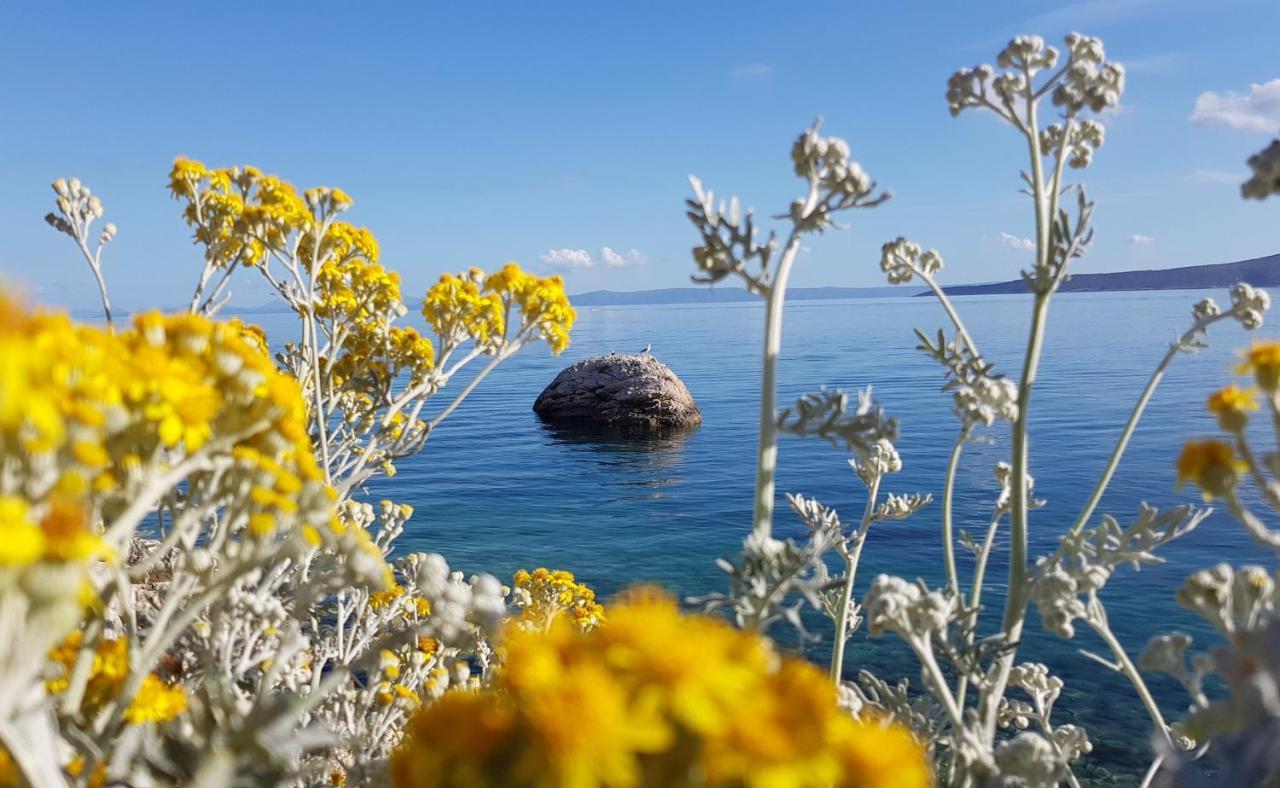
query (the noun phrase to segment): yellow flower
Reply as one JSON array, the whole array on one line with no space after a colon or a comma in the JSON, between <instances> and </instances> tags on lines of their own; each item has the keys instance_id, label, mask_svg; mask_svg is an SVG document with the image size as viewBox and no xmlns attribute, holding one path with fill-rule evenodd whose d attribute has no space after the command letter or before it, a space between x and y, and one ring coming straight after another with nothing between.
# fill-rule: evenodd
<instances>
[{"instance_id":1,"label":"yellow flower","mask_svg":"<svg viewBox=\"0 0 1280 788\"><path fill-rule=\"evenodd\" d=\"M406 727L404 744L394 752L390 764L392 783L403 788L483 788L504 784L503 775L510 768L511 746L516 724L516 713L510 702L501 696L483 695L465 691L454 691L414 715Z\"/></svg>"},{"instance_id":2,"label":"yellow flower","mask_svg":"<svg viewBox=\"0 0 1280 788\"><path fill-rule=\"evenodd\" d=\"M875 720L851 721L840 726L835 745L846 774L853 778L850 782L860 788L908 788L912 786L927 786L933 783L932 769L920 745L908 731L900 726L881 723Z\"/></svg>"},{"instance_id":3,"label":"yellow flower","mask_svg":"<svg viewBox=\"0 0 1280 788\"><path fill-rule=\"evenodd\" d=\"M0 788L8 788L13 785L15 788L21 784L19 780L20 774L17 766L6 748L0 746Z\"/></svg>"},{"instance_id":4,"label":"yellow flower","mask_svg":"<svg viewBox=\"0 0 1280 788\"><path fill-rule=\"evenodd\" d=\"M1240 389L1236 384L1231 384L1209 396L1207 404L1208 409L1217 416L1220 426L1228 432L1238 432L1244 429L1248 419L1247 411L1258 410L1254 388Z\"/></svg>"},{"instance_id":5,"label":"yellow flower","mask_svg":"<svg viewBox=\"0 0 1280 788\"><path fill-rule=\"evenodd\" d=\"M87 717L92 716L117 697L129 673L129 644L125 638L105 638L98 641L94 653L90 675L81 704L81 711ZM52 694L64 693L69 685L69 679L83 645L83 633L77 630L71 633L49 653L49 663L62 667L62 673L49 679L46 683L46 689Z\"/></svg>"},{"instance_id":6,"label":"yellow flower","mask_svg":"<svg viewBox=\"0 0 1280 788\"><path fill-rule=\"evenodd\" d=\"M187 709L188 703L185 692L181 686L168 684L154 674L148 674L143 680L138 692L122 716L125 721L133 725L153 724L171 721Z\"/></svg>"},{"instance_id":7,"label":"yellow flower","mask_svg":"<svg viewBox=\"0 0 1280 788\"><path fill-rule=\"evenodd\" d=\"M1255 342L1251 349L1245 353L1245 359L1239 367L1237 371L1243 374L1253 373L1258 386L1266 393L1274 393L1280 386L1280 342Z\"/></svg>"},{"instance_id":8,"label":"yellow flower","mask_svg":"<svg viewBox=\"0 0 1280 788\"><path fill-rule=\"evenodd\" d=\"M681 614L672 599L652 589L640 589L612 604L608 621L588 632L579 631L566 617L557 616L547 629L516 626L507 632L505 663L490 690L451 692L413 716L391 761L392 783L400 788L443 785L638 786L642 785L861 786L924 788L931 780L923 749L904 729L857 722L839 708L830 680L814 666L795 659L779 659L762 637L736 630L723 620ZM543 569L517 574L516 584L551 583L558 573Z\"/></svg>"},{"instance_id":9,"label":"yellow flower","mask_svg":"<svg viewBox=\"0 0 1280 788\"><path fill-rule=\"evenodd\" d=\"M81 561L102 555L107 551L101 537L91 530L86 513L79 505L63 500L55 500L50 503L49 511L41 521L41 529L44 535L45 557L57 561Z\"/></svg>"},{"instance_id":10,"label":"yellow flower","mask_svg":"<svg viewBox=\"0 0 1280 788\"><path fill-rule=\"evenodd\" d=\"M596 601L594 591L586 585L577 583L573 574L563 570L551 570L541 567L531 572L520 570L514 575L514 587L527 593L527 603L522 605L520 621L530 626L543 629L547 628L558 615L567 614L582 631L590 630L605 620L605 608Z\"/></svg>"},{"instance_id":11,"label":"yellow flower","mask_svg":"<svg viewBox=\"0 0 1280 788\"><path fill-rule=\"evenodd\" d=\"M573 666L571 675L561 680L523 692L519 698L520 710L539 746L524 749L513 771L527 776L530 782L564 786L637 785L641 780L640 756L660 752L669 747L674 737L670 723L661 717L654 698L631 698L627 690L605 666L593 661Z\"/></svg>"},{"instance_id":12,"label":"yellow flower","mask_svg":"<svg viewBox=\"0 0 1280 788\"><path fill-rule=\"evenodd\" d=\"M576 319L576 313L572 308L564 291L562 278L556 276L541 278L525 273L516 263L508 263L499 271L487 276L479 268L462 275L445 274L428 292L423 305L423 314L442 341L456 343L468 338L483 347L497 347L518 336L531 336L546 341L554 354L560 354L569 344L569 334ZM519 313L520 326L511 325L509 313L514 309Z\"/></svg>"},{"instance_id":13,"label":"yellow flower","mask_svg":"<svg viewBox=\"0 0 1280 788\"><path fill-rule=\"evenodd\" d=\"M1247 468L1228 443L1213 439L1186 442L1176 464L1178 476L1177 484L1180 488L1187 480L1200 487L1204 500L1209 501L1215 497L1229 494L1234 487L1240 473Z\"/></svg>"},{"instance_id":14,"label":"yellow flower","mask_svg":"<svg viewBox=\"0 0 1280 788\"><path fill-rule=\"evenodd\" d=\"M31 518L29 506L25 500L12 496L0 496L0 567L11 566L22 566L35 562L42 555L45 546L43 532Z\"/></svg>"}]
</instances>

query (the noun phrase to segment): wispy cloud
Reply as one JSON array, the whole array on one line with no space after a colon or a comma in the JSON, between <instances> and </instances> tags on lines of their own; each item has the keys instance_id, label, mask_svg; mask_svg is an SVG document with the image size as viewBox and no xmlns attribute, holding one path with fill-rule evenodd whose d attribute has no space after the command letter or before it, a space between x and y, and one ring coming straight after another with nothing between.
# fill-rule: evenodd
<instances>
[{"instance_id":1,"label":"wispy cloud","mask_svg":"<svg viewBox=\"0 0 1280 788\"><path fill-rule=\"evenodd\" d=\"M1082 0L1082 2L1071 3L1037 15L1028 20L1024 25L1024 29L1051 31L1079 27L1091 27L1133 16L1154 4L1157 0Z\"/></svg>"},{"instance_id":2,"label":"wispy cloud","mask_svg":"<svg viewBox=\"0 0 1280 788\"><path fill-rule=\"evenodd\" d=\"M1034 252L1036 248L1035 242L1031 239L1023 238L1017 236L1006 232L1001 232L999 238L1002 243L1013 249L1024 252Z\"/></svg>"},{"instance_id":3,"label":"wispy cloud","mask_svg":"<svg viewBox=\"0 0 1280 788\"><path fill-rule=\"evenodd\" d=\"M1220 93L1205 90L1197 99L1190 120L1197 123L1217 123L1242 131L1273 133L1280 129L1280 78L1261 84L1252 84L1248 93L1243 95L1232 92Z\"/></svg>"},{"instance_id":4,"label":"wispy cloud","mask_svg":"<svg viewBox=\"0 0 1280 788\"><path fill-rule=\"evenodd\" d=\"M560 248L550 250L538 256L539 260L549 268L557 270L577 270L595 267L595 261L589 252L585 249Z\"/></svg>"},{"instance_id":5,"label":"wispy cloud","mask_svg":"<svg viewBox=\"0 0 1280 788\"><path fill-rule=\"evenodd\" d=\"M1128 243L1135 245L1148 245L1156 241L1153 237L1135 232L1128 237Z\"/></svg>"},{"instance_id":6,"label":"wispy cloud","mask_svg":"<svg viewBox=\"0 0 1280 788\"><path fill-rule=\"evenodd\" d=\"M1131 58L1126 57L1121 60L1127 72L1134 73L1159 74L1166 74L1176 70L1184 60L1184 54L1177 52L1169 52Z\"/></svg>"},{"instance_id":7,"label":"wispy cloud","mask_svg":"<svg viewBox=\"0 0 1280 788\"><path fill-rule=\"evenodd\" d=\"M1137 16L1160 0L1082 0L1063 5L1027 18L1006 28L1006 33L963 44L945 52L945 54L954 54L1003 46L1015 35L1030 31L1037 31L1045 36L1048 43L1062 50L1061 35L1071 30L1091 29ZM1129 61L1122 58L1121 62L1127 67Z\"/></svg>"},{"instance_id":8,"label":"wispy cloud","mask_svg":"<svg viewBox=\"0 0 1280 788\"><path fill-rule=\"evenodd\" d=\"M603 246L600 251L598 258L585 248L566 248L552 249L538 256L539 260L549 269L563 271L585 270L595 268L601 263L610 268L621 268L644 264L649 261L649 257L635 247L625 252L620 252L608 246Z\"/></svg>"},{"instance_id":9,"label":"wispy cloud","mask_svg":"<svg viewBox=\"0 0 1280 788\"><path fill-rule=\"evenodd\" d=\"M1214 169L1202 168L1195 170L1189 175L1189 179L1196 182L1207 183L1239 185L1246 179L1246 175L1241 173Z\"/></svg>"},{"instance_id":10,"label":"wispy cloud","mask_svg":"<svg viewBox=\"0 0 1280 788\"><path fill-rule=\"evenodd\" d=\"M769 75L773 73L773 66L766 64L757 63L741 65L736 67L731 71L733 77L740 78L761 77Z\"/></svg>"},{"instance_id":11,"label":"wispy cloud","mask_svg":"<svg viewBox=\"0 0 1280 788\"><path fill-rule=\"evenodd\" d=\"M647 255L634 248L624 253L620 253L605 245L601 250L601 258L607 266L615 268L627 267L647 263L649 259Z\"/></svg>"}]
</instances>

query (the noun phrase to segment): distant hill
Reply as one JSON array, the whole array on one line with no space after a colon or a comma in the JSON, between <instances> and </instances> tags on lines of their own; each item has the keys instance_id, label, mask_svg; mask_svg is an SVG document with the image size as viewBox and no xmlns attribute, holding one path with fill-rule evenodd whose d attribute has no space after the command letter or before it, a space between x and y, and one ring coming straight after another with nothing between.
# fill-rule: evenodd
<instances>
[{"instance_id":1,"label":"distant hill","mask_svg":"<svg viewBox=\"0 0 1280 788\"><path fill-rule=\"evenodd\" d=\"M1280 286L1280 254L1245 261L1166 269L1074 275L1062 285L1061 290L1067 292L1202 289L1230 286L1244 280L1258 286ZM570 296L571 303L577 306L589 306L728 303L759 301L758 297L739 287L727 285L723 287L686 287L624 292L598 290ZM789 288L787 295L789 301L849 299L927 295L925 287L810 287ZM953 295L1016 294L1028 292L1021 279L1004 282L948 286L946 292ZM236 306L226 309L227 313L247 315L289 312L289 308L281 302L275 301L255 306Z\"/></svg>"},{"instance_id":2,"label":"distant hill","mask_svg":"<svg viewBox=\"0 0 1280 788\"><path fill-rule=\"evenodd\" d=\"M706 287L686 287L624 292L600 290L570 296L570 302L576 306L721 303L759 301L758 297L739 287L710 288ZM911 296L923 292L923 288L883 286L857 288L837 287L790 288L787 292L787 300L849 299L894 296Z\"/></svg>"},{"instance_id":3,"label":"distant hill","mask_svg":"<svg viewBox=\"0 0 1280 788\"><path fill-rule=\"evenodd\" d=\"M1072 275L1059 289L1064 292L1085 292L1202 289L1230 286L1243 281L1259 286L1280 286L1280 253L1265 257L1230 263L1202 265L1166 269ZM950 295L1003 294L1027 293L1027 286L1022 279L997 283L951 286L943 288Z\"/></svg>"}]
</instances>

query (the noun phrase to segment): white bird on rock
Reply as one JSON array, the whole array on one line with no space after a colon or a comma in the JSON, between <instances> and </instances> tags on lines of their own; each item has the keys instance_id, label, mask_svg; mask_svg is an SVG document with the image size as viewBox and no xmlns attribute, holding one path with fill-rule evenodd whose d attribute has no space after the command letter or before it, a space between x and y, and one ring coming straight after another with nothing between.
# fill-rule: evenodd
<instances>
[{"instance_id":1,"label":"white bird on rock","mask_svg":"<svg viewBox=\"0 0 1280 788\"><path fill-rule=\"evenodd\" d=\"M651 344L647 344L643 350L639 352L642 355L651 354Z\"/></svg>"}]
</instances>

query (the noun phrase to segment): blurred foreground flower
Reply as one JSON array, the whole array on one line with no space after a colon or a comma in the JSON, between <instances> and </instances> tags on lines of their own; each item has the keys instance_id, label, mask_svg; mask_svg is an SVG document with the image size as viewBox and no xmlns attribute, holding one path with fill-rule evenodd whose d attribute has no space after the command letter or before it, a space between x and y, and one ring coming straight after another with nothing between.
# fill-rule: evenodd
<instances>
[{"instance_id":1,"label":"blurred foreground flower","mask_svg":"<svg viewBox=\"0 0 1280 788\"><path fill-rule=\"evenodd\" d=\"M547 631L510 627L505 667L489 690L452 692L411 719L405 739L391 760L392 779L396 786L489 785L628 786L646 785L853 786L925 786L931 775L923 750L906 730L869 720L856 720L838 706L834 689L822 671L802 660L778 657L766 639L736 630L719 619L681 614L672 598L650 588L632 590L610 607L607 623L583 633L570 616L555 617Z\"/></svg>"}]
</instances>

